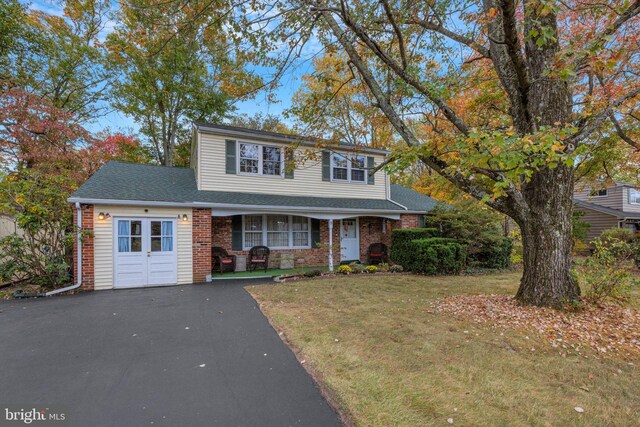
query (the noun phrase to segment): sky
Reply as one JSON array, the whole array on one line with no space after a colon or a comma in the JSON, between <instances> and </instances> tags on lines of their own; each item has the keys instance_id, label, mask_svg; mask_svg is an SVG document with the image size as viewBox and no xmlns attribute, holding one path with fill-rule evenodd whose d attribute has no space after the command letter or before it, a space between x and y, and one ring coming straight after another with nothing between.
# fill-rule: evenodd
<instances>
[{"instance_id":1,"label":"sky","mask_svg":"<svg viewBox=\"0 0 640 427\"><path fill-rule=\"evenodd\" d=\"M281 115L290 106L293 95L300 85L302 75L311 71L311 66L308 61L290 71L282 78L280 87L274 92L274 96L269 100L265 92L258 93L252 100L239 101L234 104L236 114L242 114L253 115L260 112L264 114L271 114L280 116L283 122L291 124L291 122ZM118 111L111 111L86 126L89 131L96 132L109 128L112 132L120 131L127 133L136 133L139 128L132 118ZM54 15L63 16L63 9L59 2L48 0L33 0L28 2L24 1L31 9L39 10ZM105 37L113 28L114 23L108 23L101 37Z\"/></svg>"}]
</instances>

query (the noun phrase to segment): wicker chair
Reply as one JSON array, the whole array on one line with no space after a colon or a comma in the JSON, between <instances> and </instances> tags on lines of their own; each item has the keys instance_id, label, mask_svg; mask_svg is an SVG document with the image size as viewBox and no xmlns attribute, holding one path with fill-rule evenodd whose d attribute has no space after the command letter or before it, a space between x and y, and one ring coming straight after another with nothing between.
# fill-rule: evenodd
<instances>
[{"instance_id":1,"label":"wicker chair","mask_svg":"<svg viewBox=\"0 0 640 427\"><path fill-rule=\"evenodd\" d=\"M368 264L379 264L388 261L388 253L387 246L382 243L374 243L369 246L368 251Z\"/></svg>"},{"instance_id":2,"label":"wicker chair","mask_svg":"<svg viewBox=\"0 0 640 427\"><path fill-rule=\"evenodd\" d=\"M249 271L255 271L256 267L260 265L264 267L265 273L267 269L270 251L269 247L263 246L256 246L249 249L248 261L248 265Z\"/></svg>"},{"instance_id":3,"label":"wicker chair","mask_svg":"<svg viewBox=\"0 0 640 427\"><path fill-rule=\"evenodd\" d=\"M229 255L225 249L221 247L212 247L211 251L212 263L212 272L218 272L223 273L226 271L230 271L234 272L236 265L236 255Z\"/></svg>"}]
</instances>

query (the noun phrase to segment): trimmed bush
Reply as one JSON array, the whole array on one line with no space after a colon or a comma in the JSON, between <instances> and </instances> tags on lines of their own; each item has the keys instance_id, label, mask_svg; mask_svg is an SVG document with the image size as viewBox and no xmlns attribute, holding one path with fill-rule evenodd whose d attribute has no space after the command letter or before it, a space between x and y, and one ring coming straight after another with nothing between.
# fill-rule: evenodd
<instances>
[{"instance_id":1,"label":"trimmed bush","mask_svg":"<svg viewBox=\"0 0 640 427\"><path fill-rule=\"evenodd\" d=\"M412 241L420 239L430 238L438 236L438 228L408 228L406 229L397 229L392 231L391 238L391 245L390 252L391 260L396 264L404 266L411 261L411 249L409 248Z\"/></svg>"},{"instance_id":2,"label":"trimmed bush","mask_svg":"<svg viewBox=\"0 0 640 427\"><path fill-rule=\"evenodd\" d=\"M486 244L476 249L476 253L468 253L469 263L482 268L499 269L503 269L508 268L511 264L512 259L511 258L513 246L513 242L510 238L502 237L498 237L492 243L485 242Z\"/></svg>"},{"instance_id":3,"label":"trimmed bush","mask_svg":"<svg viewBox=\"0 0 640 427\"><path fill-rule=\"evenodd\" d=\"M411 241L408 246L411 255L407 264L403 265L404 269L415 272L434 275L441 274L457 274L461 272L465 265L466 257L466 246L453 239L443 238L428 238Z\"/></svg>"},{"instance_id":4,"label":"trimmed bush","mask_svg":"<svg viewBox=\"0 0 640 427\"><path fill-rule=\"evenodd\" d=\"M310 270L305 272L302 274L306 277L315 277L323 275L321 270Z\"/></svg>"}]
</instances>

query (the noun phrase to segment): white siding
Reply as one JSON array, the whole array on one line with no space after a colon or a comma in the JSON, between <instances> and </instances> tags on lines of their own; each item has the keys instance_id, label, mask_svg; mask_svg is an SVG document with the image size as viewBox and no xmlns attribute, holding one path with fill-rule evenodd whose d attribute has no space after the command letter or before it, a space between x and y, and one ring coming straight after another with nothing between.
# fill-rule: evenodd
<instances>
[{"instance_id":1,"label":"white siding","mask_svg":"<svg viewBox=\"0 0 640 427\"><path fill-rule=\"evenodd\" d=\"M198 146L199 152L199 165L197 169L199 189L213 191L232 191L237 192L304 196L385 199L387 178L382 170L375 174L375 184L331 182L322 180L322 166L320 157L297 165L293 179L286 179L278 177L249 175L227 174L225 170L226 160L226 152L225 139L230 139L274 146L279 145L287 145L242 138L233 138L204 133L200 133ZM384 160L384 156L367 154L374 157L376 166ZM301 152L308 149L302 146L296 151Z\"/></svg>"},{"instance_id":2,"label":"white siding","mask_svg":"<svg viewBox=\"0 0 640 427\"><path fill-rule=\"evenodd\" d=\"M14 234L22 235L22 230L18 228L14 219L8 216L0 215L0 239L9 235Z\"/></svg>"},{"instance_id":3,"label":"white siding","mask_svg":"<svg viewBox=\"0 0 640 427\"><path fill-rule=\"evenodd\" d=\"M187 222L177 220L177 279L179 284L192 283L192 213L190 209L139 206L94 205L94 262L95 290L113 288L113 250L114 246L113 239L113 217L135 217L150 218L154 217L173 218L187 214L189 219ZM112 217L102 220L98 220L99 212L109 213Z\"/></svg>"}]
</instances>

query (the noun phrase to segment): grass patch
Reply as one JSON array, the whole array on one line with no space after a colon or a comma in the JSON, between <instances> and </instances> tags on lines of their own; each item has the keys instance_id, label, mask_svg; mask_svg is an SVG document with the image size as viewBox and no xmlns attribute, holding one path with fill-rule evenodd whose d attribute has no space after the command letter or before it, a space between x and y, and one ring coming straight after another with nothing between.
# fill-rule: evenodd
<instances>
[{"instance_id":1,"label":"grass patch","mask_svg":"<svg viewBox=\"0 0 640 427\"><path fill-rule=\"evenodd\" d=\"M446 424L449 417L457 425L633 425L640 423L640 383L637 364L611 358L598 358L596 352L586 357L560 355L543 336L514 329L499 329L437 313L429 303L436 298L459 294L514 294L520 277L520 272L477 276L431 277L406 275L354 276L247 288L261 304L264 312L298 352L300 357L331 394L343 412L357 425L387 425L406 426ZM585 413L576 413L575 407L584 408ZM638 299L637 289L631 298Z\"/></svg>"}]
</instances>

